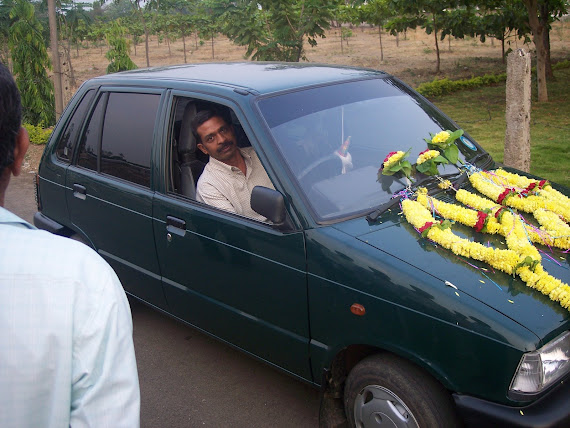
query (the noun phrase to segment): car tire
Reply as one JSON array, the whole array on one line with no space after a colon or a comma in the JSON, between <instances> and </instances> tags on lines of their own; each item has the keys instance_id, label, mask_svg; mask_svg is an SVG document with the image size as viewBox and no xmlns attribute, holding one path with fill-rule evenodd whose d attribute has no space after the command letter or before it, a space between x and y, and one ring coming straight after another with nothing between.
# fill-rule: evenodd
<instances>
[{"instance_id":1,"label":"car tire","mask_svg":"<svg viewBox=\"0 0 570 428\"><path fill-rule=\"evenodd\" d=\"M400 357L388 354L377 354L365 358L351 370L346 381L344 393L344 402L349 426L358 428L379 426L394 427L415 427L428 428L455 427L459 426L450 394L433 378L418 367Z\"/></svg>"}]
</instances>

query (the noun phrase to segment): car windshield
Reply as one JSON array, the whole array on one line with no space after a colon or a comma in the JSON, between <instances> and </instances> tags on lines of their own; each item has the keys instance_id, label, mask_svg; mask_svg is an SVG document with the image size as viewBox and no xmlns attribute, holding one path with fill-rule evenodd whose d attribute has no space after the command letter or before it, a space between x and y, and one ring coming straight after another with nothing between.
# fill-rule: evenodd
<instances>
[{"instance_id":1,"label":"car windshield","mask_svg":"<svg viewBox=\"0 0 570 428\"><path fill-rule=\"evenodd\" d=\"M258 107L268 126L286 164L319 221L329 221L338 220L371 210L390 200L393 194L406 187L406 178L399 174L392 176L378 175L379 169L388 153L395 151L410 151L408 160L414 165L419 154L428 147L424 139L442 130L457 130L456 125L432 105L424 100L394 78L378 78L307 89L261 99L258 103ZM464 136L458 143L461 160L468 159L482 151ZM451 164L439 168L441 175L458 173L457 168Z\"/></svg>"}]
</instances>

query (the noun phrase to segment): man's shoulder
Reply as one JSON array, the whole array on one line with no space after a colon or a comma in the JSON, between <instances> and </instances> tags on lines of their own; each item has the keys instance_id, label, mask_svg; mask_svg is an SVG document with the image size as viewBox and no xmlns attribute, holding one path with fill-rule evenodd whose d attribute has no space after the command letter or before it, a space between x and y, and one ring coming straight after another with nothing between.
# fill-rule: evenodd
<instances>
[{"instance_id":1,"label":"man's shoulder","mask_svg":"<svg viewBox=\"0 0 570 428\"><path fill-rule=\"evenodd\" d=\"M241 153L244 154L245 154L251 157L257 157L257 155L255 149L251 146L247 146L249 147L244 147L240 148Z\"/></svg>"},{"instance_id":2,"label":"man's shoulder","mask_svg":"<svg viewBox=\"0 0 570 428\"><path fill-rule=\"evenodd\" d=\"M111 269L107 262L96 252L90 247L78 241L68 238L55 235L43 230L22 228L0 223L0 238L4 244L0 250L0 256L6 261L12 258L12 263L25 266L28 271L48 272L52 275L71 276L80 273L84 274L88 272L104 275Z\"/></svg>"}]
</instances>

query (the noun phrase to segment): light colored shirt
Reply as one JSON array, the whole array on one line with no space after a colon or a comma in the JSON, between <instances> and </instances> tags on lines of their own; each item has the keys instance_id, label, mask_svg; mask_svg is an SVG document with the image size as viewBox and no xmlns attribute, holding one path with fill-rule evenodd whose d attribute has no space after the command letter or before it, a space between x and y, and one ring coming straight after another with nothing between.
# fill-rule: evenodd
<instances>
[{"instance_id":1,"label":"light colored shirt","mask_svg":"<svg viewBox=\"0 0 570 428\"><path fill-rule=\"evenodd\" d=\"M271 189L275 189L268 176L253 147L239 148L247 167L245 176L240 169L226 164L211 157L199 179L197 186L196 199L212 206L265 222L266 218L252 210L250 203L252 190L256 186L263 186Z\"/></svg>"},{"instance_id":2,"label":"light colored shirt","mask_svg":"<svg viewBox=\"0 0 570 428\"><path fill-rule=\"evenodd\" d=\"M132 335L132 322L130 310L124 291L114 271L98 254L84 244L38 230L0 206L0 428L139 427L140 402L139 387Z\"/></svg>"}]
</instances>

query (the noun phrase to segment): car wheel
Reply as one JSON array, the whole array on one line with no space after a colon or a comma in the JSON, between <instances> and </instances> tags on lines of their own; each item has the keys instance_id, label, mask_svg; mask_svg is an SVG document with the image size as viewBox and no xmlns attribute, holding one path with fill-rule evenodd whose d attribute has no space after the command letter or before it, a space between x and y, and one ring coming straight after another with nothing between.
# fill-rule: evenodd
<instances>
[{"instance_id":1,"label":"car wheel","mask_svg":"<svg viewBox=\"0 0 570 428\"><path fill-rule=\"evenodd\" d=\"M344 400L348 422L350 427L420 427L425 428L434 427L454 427L458 425L451 397L447 391L434 379L418 367L397 356L385 354L377 354L364 359L350 372L345 385Z\"/></svg>"}]
</instances>

